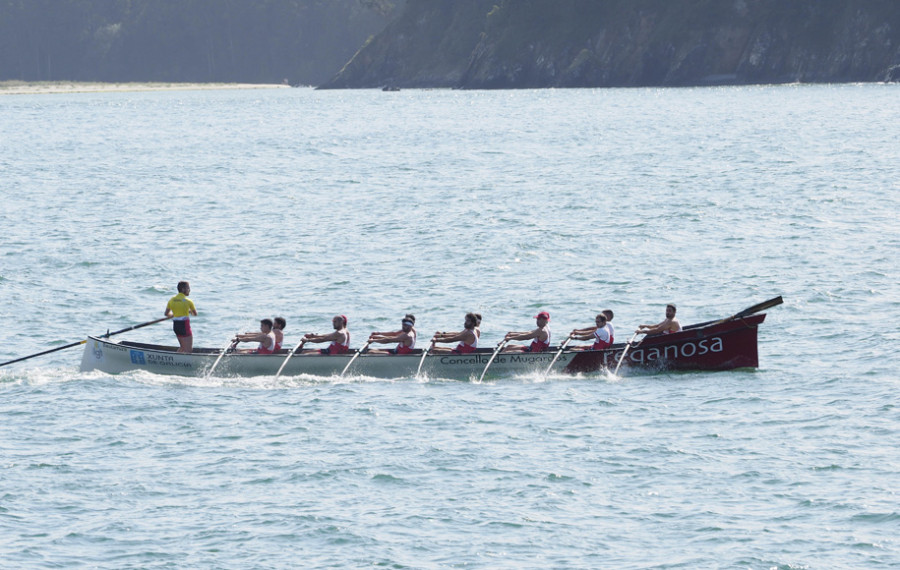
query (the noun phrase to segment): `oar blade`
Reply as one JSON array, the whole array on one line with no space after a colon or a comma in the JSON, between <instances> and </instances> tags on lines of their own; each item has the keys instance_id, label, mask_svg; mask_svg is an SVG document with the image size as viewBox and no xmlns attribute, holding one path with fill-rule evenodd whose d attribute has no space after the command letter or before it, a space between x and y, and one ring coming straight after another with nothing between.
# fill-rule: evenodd
<instances>
[{"instance_id":1,"label":"oar blade","mask_svg":"<svg viewBox=\"0 0 900 570\"><path fill-rule=\"evenodd\" d=\"M58 347L5 362L0 363L0 367L59 351L84 344L88 341L86 339L81 341L75 342ZM102 337L108 337L154 324L167 320L172 317L166 317L136 325L114 332L108 332Z\"/></svg>"},{"instance_id":2,"label":"oar blade","mask_svg":"<svg viewBox=\"0 0 900 570\"><path fill-rule=\"evenodd\" d=\"M778 296L743 310L731 317L734 319L745 317L778 305L783 304L783 299L780 295Z\"/></svg>"}]
</instances>

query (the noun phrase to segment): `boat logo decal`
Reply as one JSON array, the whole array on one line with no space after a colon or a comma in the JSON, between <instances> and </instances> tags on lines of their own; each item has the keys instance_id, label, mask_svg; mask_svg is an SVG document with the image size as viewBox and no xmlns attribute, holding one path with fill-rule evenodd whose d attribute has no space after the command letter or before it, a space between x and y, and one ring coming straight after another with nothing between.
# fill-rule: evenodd
<instances>
[{"instance_id":1,"label":"boat logo decal","mask_svg":"<svg viewBox=\"0 0 900 570\"><path fill-rule=\"evenodd\" d=\"M130 353L132 363L135 364L145 365L146 364L143 351L131 350Z\"/></svg>"},{"instance_id":2,"label":"boat logo decal","mask_svg":"<svg viewBox=\"0 0 900 570\"><path fill-rule=\"evenodd\" d=\"M638 363L642 363L646 361L663 360L674 360L680 358L690 358L696 356L702 356L710 352L715 353L719 353L724 351L724 345L722 337L715 337L708 339L703 339L696 343L692 342L687 342L675 345L670 345L663 347L654 347L640 348L633 351L629 356L630 361Z\"/></svg>"}]
</instances>

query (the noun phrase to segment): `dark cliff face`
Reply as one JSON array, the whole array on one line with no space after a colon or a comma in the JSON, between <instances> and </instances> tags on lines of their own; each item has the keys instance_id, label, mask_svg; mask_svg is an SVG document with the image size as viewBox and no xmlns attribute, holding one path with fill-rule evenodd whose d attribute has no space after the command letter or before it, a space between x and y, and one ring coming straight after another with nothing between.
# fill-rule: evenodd
<instances>
[{"instance_id":1,"label":"dark cliff face","mask_svg":"<svg viewBox=\"0 0 900 570\"><path fill-rule=\"evenodd\" d=\"M900 76L900 2L894 0L641 0L410 0L399 18L366 45L326 87L375 87L388 84L402 87L517 88L540 87L665 86L760 83L876 81L895 80Z\"/></svg>"},{"instance_id":2,"label":"dark cliff face","mask_svg":"<svg viewBox=\"0 0 900 570\"><path fill-rule=\"evenodd\" d=\"M466 70L471 53L481 36L483 20L493 1L479 0L408 0L402 13L383 32L369 40L331 81L320 88L350 88L390 86L417 87L452 87L457 85Z\"/></svg>"},{"instance_id":3,"label":"dark cliff face","mask_svg":"<svg viewBox=\"0 0 900 570\"><path fill-rule=\"evenodd\" d=\"M369 35L385 28L391 3L386 0L0 0L0 80L49 81L223 81L279 83L286 79L293 84L318 84L330 77Z\"/></svg>"}]
</instances>

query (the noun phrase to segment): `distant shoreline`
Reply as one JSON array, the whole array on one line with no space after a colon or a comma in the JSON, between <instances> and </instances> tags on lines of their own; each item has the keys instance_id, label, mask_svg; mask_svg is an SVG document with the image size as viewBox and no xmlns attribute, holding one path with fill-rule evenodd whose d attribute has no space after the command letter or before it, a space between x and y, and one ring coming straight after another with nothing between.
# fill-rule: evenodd
<instances>
[{"instance_id":1,"label":"distant shoreline","mask_svg":"<svg viewBox=\"0 0 900 570\"><path fill-rule=\"evenodd\" d=\"M241 89L277 89L290 87L283 84L212 83L178 83L156 82L135 82L113 83L62 81L36 82L14 81L0 81L0 95L33 94L88 93L113 92L135 92L158 91L187 90L218 90Z\"/></svg>"}]
</instances>

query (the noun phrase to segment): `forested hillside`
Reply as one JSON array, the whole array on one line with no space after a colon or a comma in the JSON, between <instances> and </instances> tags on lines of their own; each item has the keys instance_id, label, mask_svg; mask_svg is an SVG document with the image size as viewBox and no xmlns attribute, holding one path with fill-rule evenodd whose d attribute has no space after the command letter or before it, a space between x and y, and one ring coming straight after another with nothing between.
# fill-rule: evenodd
<instances>
[{"instance_id":1,"label":"forested hillside","mask_svg":"<svg viewBox=\"0 0 900 570\"><path fill-rule=\"evenodd\" d=\"M98 81L235 82L311 84L334 88L382 87L532 88L537 87L659 86L795 82L900 81L900 0L25 0L0 0L0 80L51 81L55 80Z\"/></svg>"},{"instance_id":2,"label":"forested hillside","mask_svg":"<svg viewBox=\"0 0 900 570\"><path fill-rule=\"evenodd\" d=\"M381 31L388 21L391 3L384 0L0 0L0 80L48 81L59 80L105 81L228 82L283 82L316 84L333 75L371 35Z\"/></svg>"},{"instance_id":3,"label":"forested hillside","mask_svg":"<svg viewBox=\"0 0 900 570\"><path fill-rule=\"evenodd\" d=\"M372 40L324 87L341 88L391 86L406 87L512 88L549 87L656 86L800 82L900 81L900 0L409 0L396 20Z\"/></svg>"}]
</instances>

